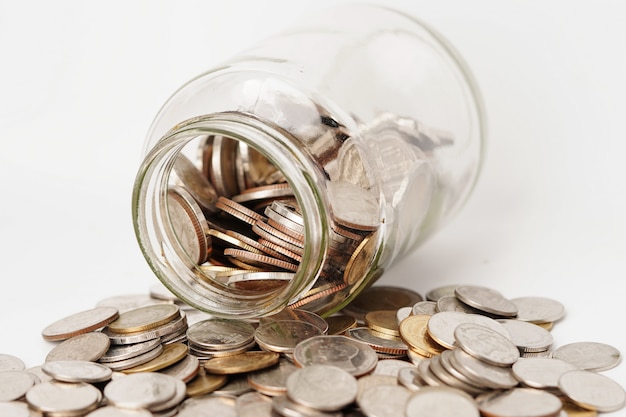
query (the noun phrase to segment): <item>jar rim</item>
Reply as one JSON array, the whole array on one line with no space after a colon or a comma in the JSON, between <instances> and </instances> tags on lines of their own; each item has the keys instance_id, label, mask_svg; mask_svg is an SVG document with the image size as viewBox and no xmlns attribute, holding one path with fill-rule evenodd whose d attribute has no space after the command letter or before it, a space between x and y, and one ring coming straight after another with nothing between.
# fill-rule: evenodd
<instances>
[{"instance_id":1,"label":"jar rim","mask_svg":"<svg viewBox=\"0 0 626 417\"><path fill-rule=\"evenodd\" d=\"M135 232L140 248L150 267L160 281L174 294L187 304L216 316L247 318L255 318L274 313L296 300L313 286L322 268L328 243L328 215L322 191L323 178L315 175L316 167L298 145L296 139L287 132L251 114L239 112L223 112L194 117L176 125L162 137L146 156L138 171L133 189L132 208ZM203 280L198 278L199 269L180 257L175 247L178 243L170 239L172 227L169 221L166 197L169 177L175 158L189 142L198 136L219 135L243 142L255 148L280 169L290 185L302 211L306 239L300 264L294 276L285 286L259 294L234 289L211 279Z\"/></svg>"}]
</instances>

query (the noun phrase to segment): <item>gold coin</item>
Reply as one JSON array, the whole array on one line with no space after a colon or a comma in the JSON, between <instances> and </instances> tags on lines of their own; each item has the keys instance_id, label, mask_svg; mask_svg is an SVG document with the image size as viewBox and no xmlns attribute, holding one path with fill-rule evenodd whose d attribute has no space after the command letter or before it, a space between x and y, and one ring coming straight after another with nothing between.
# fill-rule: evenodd
<instances>
[{"instance_id":1,"label":"gold coin","mask_svg":"<svg viewBox=\"0 0 626 417\"><path fill-rule=\"evenodd\" d=\"M363 240L352 254L346 266L344 273L344 282L348 284L357 286L360 285L367 276L374 263L379 246L378 236L378 232L377 232L363 239Z\"/></svg>"},{"instance_id":2,"label":"gold coin","mask_svg":"<svg viewBox=\"0 0 626 417\"><path fill-rule=\"evenodd\" d=\"M562 398L563 407L562 409L568 417L597 417L598 415L597 411L583 408L566 399Z\"/></svg>"},{"instance_id":3,"label":"gold coin","mask_svg":"<svg viewBox=\"0 0 626 417\"><path fill-rule=\"evenodd\" d=\"M400 337L411 349L417 353L428 357L440 354L446 349L438 344L428 335L427 327L428 321L431 316L422 314L408 316L400 323L399 328Z\"/></svg>"},{"instance_id":4,"label":"gold coin","mask_svg":"<svg viewBox=\"0 0 626 417\"><path fill-rule=\"evenodd\" d=\"M225 375L207 374L202 367L197 376L187 384L186 395L190 397L198 396L208 394L220 388L226 384L229 378Z\"/></svg>"},{"instance_id":5,"label":"gold coin","mask_svg":"<svg viewBox=\"0 0 626 417\"><path fill-rule=\"evenodd\" d=\"M115 333L121 333L125 334L130 333L141 332L153 329L167 323L180 316L180 312L179 307L173 304L159 304L141 307L127 311L119 315L119 317L108 325L108 329Z\"/></svg>"},{"instance_id":6,"label":"gold coin","mask_svg":"<svg viewBox=\"0 0 626 417\"><path fill-rule=\"evenodd\" d=\"M267 368L279 362L280 355L275 352L253 351L249 351L241 354L223 357L214 358L210 359L204 363L204 369L209 373L225 375L249 372Z\"/></svg>"},{"instance_id":7,"label":"gold coin","mask_svg":"<svg viewBox=\"0 0 626 417\"><path fill-rule=\"evenodd\" d=\"M130 368L122 370L122 372L127 374L143 372L154 372L163 369L180 361L188 354L188 346L183 343L170 343L172 344L165 345L161 354L155 358L143 364Z\"/></svg>"},{"instance_id":8,"label":"gold coin","mask_svg":"<svg viewBox=\"0 0 626 417\"><path fill-rule=\"evenodd\" d=\"M326 318L329 328L327 332L330 335L339 335L344 333L348 330L357 326L357 322L356 318L350 316L344 315L338 315L332 316Z\"/></svg>"},{"instance_id":9,"label":"gold coin","mask_svg":"<svg viewBox=\"0 0 626 417\"><path fill-rule=\"evenodd\" d=\"M393 336L399 336L399 327L396 315L396 310L379 310L377 311L372 311L366 314L364 319L366 326L373 330L373 331Z\"/></svg>"}]
</instances>

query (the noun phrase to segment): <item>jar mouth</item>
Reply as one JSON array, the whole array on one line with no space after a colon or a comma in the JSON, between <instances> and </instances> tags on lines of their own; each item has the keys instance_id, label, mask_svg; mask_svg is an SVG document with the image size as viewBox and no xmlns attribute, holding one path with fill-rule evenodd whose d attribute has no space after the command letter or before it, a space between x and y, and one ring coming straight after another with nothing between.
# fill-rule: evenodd
<instances>
[{"instance_id":1,"label":"jar mouth","mask_svg":"<svg viewBox=\"0 0 626 417\"><path fill-rule=\"evenodd\" d=\"M196 308L214 315L224 317L255 318L274 313L285 307L313 286L322 269L328 242L328 215L325 210L324 193L320 192L325 180L299 147L297 140L287 132L247 113L235 112L224 112L195 117L178 124L162 137L145 158L138 172L133 190L132 204L135 232L140 248L150 267L160 281L174 294L184 302ZM174 168L174 160L197 138L218 136L244 143L259 152L281 172L289 185L302 213L304 234L307 242L303 246L299 265L286 284L263 290L252 291L231 286L207 276L196 262L185 254L172 223L168 192L172 187L170 176Z\"/></svg>"}]
</instances>

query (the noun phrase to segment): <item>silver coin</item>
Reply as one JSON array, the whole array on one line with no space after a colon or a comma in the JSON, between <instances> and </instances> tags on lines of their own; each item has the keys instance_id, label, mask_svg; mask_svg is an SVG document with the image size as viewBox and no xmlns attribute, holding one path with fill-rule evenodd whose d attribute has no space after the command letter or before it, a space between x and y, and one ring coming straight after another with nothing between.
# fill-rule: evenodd
<instances>
[{"instance_id":1,"label":"silver coin","mask_svg":"<svg viewBox=\"0 0 626 417\"><path fill-rule=\"evenodd\" d=\"M235 375L230 375L227 383L216 390L212 394L216 395L235 397L251 391L253 390L248 381L247 375L243 374L239 374Z\"/></svg>"},{"instance_id":2,"label":"silver coin","mask_svg":"<svg viewBox=\"0 0 626 417\"><path fill-rule=\"evenodd\" d=\"M396 359L386 359L382 360L379 360L372 374L381 375L387 375L397 377L401 369L406 368L413 368L414 370L415 366L408 362L404 360Z\"/></svg>"},{"instance_id":3,"label":"silver coin","mask_svg":"<svg viewBox=\"0 0 626 417\"><path fill-rule=\"evenodd\" d=\"M329 365L312 365L297 370L289 376L286 383L288 397L298 403L322 411L337 411L351 403L355 400L358 390L357 382L354 376L340 368Z\"/></svg>"},{"instance_id":4,"label":"silver coin","mask_svg":"<svg viewBox=\"0 0 626 417\"><path fill-rule=\"evenodd\" d=\"M306 310L290 308L286 308L279 312L270 316L262 317L259 321L260 326L271 321L288 320L305 321L314 325L320 329L325 335L329 328L328 324L324 318L317 314Z\"/></svg>"},{"instance_id":5,"label":"silver coin","mask_svg":"<svg viewBox=\"0 0 626 417\"><path fill-rule=\"evenodd\" d=\"M260 347L266 350L283 353L292 353L297 344L314 336L322 335L322 331L317 326L310 323L292 320L281 320L265 323L259 326L254 333L254 339Z\"/></svg>"},{"instance_id":6,"label":"silver coin","mask_svg":"<svg viewBox=\"0 0 626 417\"><path fill-rule=\"evenodd\" d=\"M504 417L537 417L554 416L558 414L562 407L561 400L555 395L545 391L527 388L515 388L505 391L496 391L480 395L476 399L480 412L486 415Z\"/></svg>"},{"instance_id":7,"label":"silver coin","mask_svg":"<svg viewBox=\"0 0 626 417\"><path fill-rule=\"evenodd\" d=\"M84 417L153 417L153 415L150 411L143 409L126 409L113 406L105 406L92 411Z\"/></svg>"},{"instance_id":8,"label":"silver coin","mask_svg":"<svg viewBox=\"0 0 626 417\"><path fill-rule=\"evenodd\" d=\"M518 382L514 377L510 368L491 365L479 360L468 354L461 349L455 349L453 355L449 358L451 363L454 368L465 376L476 385L488 388L497 389L508 389L516 386Z\"/></svg>"},{"instance_id":9,"label":"silver coin","mask_svg":"<svg viewBox=\"0 0 626 417\"><path fill-rule=\"evenodd\" d=\"M118 379L114 379L105 386L104 391L104 395L109 404L124 408L144 408L149 409L164 403L175 396L177 387L176 379L171 377L154 372L133 373Z\"/></svg>"},{"instance_id":10,"label":"silver coin","mask_svg":"<svg viewBox=\"0 0 626 417\"><path fill-rule=\"evenodd\" d=\"M418 375L417 367L413 366L414 367L400 369L398 375L397 380L399 384L400 384L412 392L419 390L422 386L416 378Z\"/></svg>"},{"instance_id":11,"label":"silver coin","mask_svg":"<svg viewBox=\"0 0 626 417\"><path fill-rule=\"evenodd\" d=\"M604 343L596 342L575 342L570 344L562 345L553 351L552 357L566 361L575 365L580 369L599 372L613 368L621 362L621 354L619 350L612 346Z\"/></svg>"},{"instance_id":12,"label":"silver coin","mask_svg":"<svg viewBox=\"0 0 626 417\"><path fill-rule=\"evenodd\" d=\"M494 320L488 317L476 314L469 314L453 311L439 312L431 316L427 325L428 334L439 344L449 349L453 349L455 345L454 331L459 324L466 323L472 323L485 326L501 334L508 338L508 334L501 324Z\"/></svg>"},{"instance_id":13,"label":"silver coin","mask_svg":"<svg viewBox=\"0 0 626 417\"><path fill-rule=\"evenodd\" d=\"M91 332L104 326L116 319L119 315L118 309L111 307L97 307L95 308L79 312L63 318L54 322L47 326L42 331L42 335L45 340L53 341L64 340L80 334Z\"/></svg>"},{"instance_id":14,"label":"silver coin","mask_svg":"<svg viewBox=\"0 0 626 417\"><path fill-rule=\"evenodd\" d=\"M32 412L27 408L27 404L15 401L11 402L0 402L0 415L4 417L30 417Z\"/></svg>"},{"instance_id":15,"label":"silver coin","mask_svg":"<svg viewBox=\"0 0 626 417\"><path fill-rule=\"evenodd\" d=\"M547 330L535 324L529 322L521 321L514 319L497 320L508 331L511 340L518 348L522 352L540 352L548 350L552 346L553 340L552 334Z\"/></svg>"},{"instance_id":16,"label":"silver coin","mask_svg":"<svg viewBox=\"0 0 626 417\"><path fill-rule=\"evenodd\" d=\"M380 205L378 199L370 192L356 185L346 181L333 181L327 183L327 188L329 199L332 203L332 210L335 221L341 225L354 229L368 231L376 230L381 224ZM355 205L355 200L360 203Z\"/></svg>"},{"instance_id":17,"label":"silver coin","mask_svg":"<svg viewBox=\"0 0 626 417\"><path fill-rule=\"evenodd\" d=\"M381 385L370 387L364 391L357 402L362 411L368 416L385 417L394 417L403 416L405 411L406 405L412 394L408 389L400 385Z\"/></svg>"},{"instance_id":18,"label":"silver coin","mask_svg":"<svg viewBox=\"0 0 626 417\"><path fill-rule=\"evenodd\" d=\"M41 364L27 369L26 371L30 373L35 376L38 382L37 383L49 381L53 379L50 376L43 372Z\"/></svg>"},{"instance_id":19,"label":"silver coin","mask_svg":"<svg viewBox=\"0 0 626 417\"><path fill-rule=\"evenodd\" d=\"M368 345L348 337L340 335L323 335L312 337L301 342L296 346L293 352L293 357L294 361L298 366L305 367L318 364L331 365L338 367L357 377L368 373L375 369L378 362L378 357L375 351Z\"/></svg>"},{"instance_id":20,"label":"silver coin","mask_svg":"<svg viewBox=\"0 0 626 417\"><path fill-rule=\"evenodd\" d=\"M454 284L450 284L452 285L447 285L435 288L427 292L425 295L426 300L436 302L441 298L445 296L455 296L455 290L458 285Z\"/></svg>"},{"instance_id":21,"label":"silver coin","mask_svg":"<svg viewBox=\"0 0 626 417\"><path fill-rule=\"evenodd\" d=\"M209 227L206 219L200 207L189 193L183 187L169 187L167 201L169 217L173 229L167 229L168 234L172 234L170 238L173 242L179 242L176 248L180 253L182 259L187 259L191 265L200 264L206 260L210 243L208 236Z\"/></svg>"},{"instance_id":22,"label":"silver coin","mask_svg":"<svg viewBox=\"0 0 626 417\"><path fill-rule=\"evenodd\" d=\"M519 359L520 355L519 351L510 339L495 331L485 326L473 323L462 323L455 328L454 335L456 342L460 348L476 358L496 366L508 366L512 365Z\"/></svg>"},{"instance_id":23,"label":"silver coin","mask_svg":"<svg viewBox=\"0 0 626 417\"><path fill-rule=\"evenodd\" d=\"M342 412L326 412L314 409L297 403L289 399L287 395L281 395L272 398L272 408L278 415L286 417L342 417L344 416ZM211 415L206 417L212 417Z\"/></svg>"},{"instance_id":24,"label":"silver coin","mask_svg":"<svg viewBox=\"0 0 626 417\"><path fill-rule=\"evenodd\" d=\"M176 174L187 190L193 197L195 201L203 207L215 213L219 211L215 206L218 196L214 187L196 166L184 155L179 153L175 159L173 168Z\"/></svg>"},{"instance_id":25,"label":"silver coin","mask_svg":"<svg viewBox=\"0 0 626 417\"><path fill-rule=\"evenodd\" d=\"M35 376L25 371L9 370L7 371L0 372L0 401L12 401L17 400L23 397L31 387L33 387L37 381Z\"/></svg>"},{"instance_id":26,"label":"silver coin","mask_svg":"<svg viewBox=\"0 0 626 417\"><path fill-rule=\"evenodd\" d=\"M510 300L517 306L518 310L517 319L522 321L526 321L536 323L549 323L559 321L565 314L565 307L559 302L550 298L540 297L517 297Z\"/></svg>"},{"instance_id":27,"label":"silver coin","mask_svg":"<svg viewBox=\"0 0 626 417\"><path fill-rule=\"evenodd\" d=\"M202 397L194 397L186 399L181 405L178 412L177 417L237 417L236 400L232 398L210 394Z\"/></svg>"},{"instance_id":28,"label":"silver coin","mask_svg":"<svg viewBox=\"0 0 626 417\"><path fill-rule=\"evenodd\" d=\"M420 314L431 315L435 314L437 311L437 302L433 301L424 300L419 302L415 304L411 307L411 314L414 315Z\"/></svg>"},{"instance_id":29,"label":"silver coin","mask_svg":"<svg viewBox=\"0 0 626 417\"><path fill-rule=\"evenodd\" d=\"M384 353L398 355L405 355L409 347L400 338L388 337L390 338L380 337L370 329L366 327L355 327L347 330L347 335L350 337L367 344L379 353Z\"/></svg>"},{"instance_id":30,"label":"silver coin","mask_svg":"<svg viewBox=\"0 0 626 417\"><path fill-rule=\"evenodd\" d=\"M182 403L186 396L186 384L182 380L167 375L163 375L174 381L175 387L175 394L168 400L162 403L153 405L148 407L147 406L148 410L158 415L165 413L169 415L168 410L177 410L178 405ZM176 414L175 411L171 416Z\"/></svg>"},{"instance_id":31,"label":"silver coin","mask_svg":"<svg viewBox=\"0 0 626 417\"><path fill-rule=\"evenodd\" d=\"M77 382L96 383L110 380L112 376L112 370L102 365L93 362L80 360L65 360L48 362L43 364L42 369L46 374L50 375L53 379L64 382Z\"/></svg>"},{"instance_id":32,"label":"silver coin","mask_svg":"<svg viewBox=\"0 0 626 417\"><path fill-rule=\"evenodd\" d=\"M200 367L200 362L198 358L192 355L187 355L186 357L174 364L170 366L163 369L159 370L159 372L179 379L186 383L192 379L199 373Z\"/></svg>"},{"instance_id":33,"label":"silver coin","mask_svg":"<svg viewBox=\"0 0 626 417\"><path fill-rule=\"evenodd\" d=\"M187 329L187 337L190 343L199 346L212 350L228 350L237 348L250 343L254 338L255 328L250 324L240 320L213 318L196 323Z\"/></svg>"},{"instance_id":34,"label":"silver coin","mask_svg":"<svg viewBox=\"0 0 626 417\"><path fill-rule=\"evenodd\" d=\"M512 367L513 376L521 382L525 386L533 388L553 390L558 388L558 382L561 375L568 371L579 369L574 365L559 359L551 358L520 358Z\"/></svg>"},{"instance_id":35,"label":"silver coin","mask_svg":"<svg viewBox=\"0 0 626 417\"><path fill-rule=\"evenodd\" d=\"M611 412L623 408L626 403L626 393L620 385L608 377L604 375L589 371L581 370L573 370L563 373L559 379L558 386L561 391L574 403L584 408L594 410L601 412Z\"/></svg>"},{"instance_id":36,"label":"silver coin","mask_svg":"<svg viewBox=\"0 0 626 417\"><path fill-rule=\"evenodd\" d=\"M399 385L398 378L390 375L372 374L368 374L357 379L357 396L356 400L357 404L358 404L365 392L369 389L373 387L377 387L383 385L390 385L394 386Z\"/></svg>"},{"instance_id":37,"label":"silver coin","mask_svg":"<svg viewBox=\"0 0 626 417\"><path fill-rule=\"evenodd\" d=\"M453 311L460 312L468 314L482 314L483 312L466 304L460 301L456 296L452 295L450 296L444 296L438 299L436 303L436 312Z\"/></svg>"},{"instance_id":38,"label":"silver coin","mask_svg":"<svg viewBox=\"0 0 626 417\"><path fill-rule=\"evenodd\" d=\"M453 350L447 350L443 352L437 357L439 358L438 362L441 366L454 380L458 381L464 386L464 390L469 393L475 391L480 390L484 391L485 388L481 385L477 383L460 372L452 365L452 360L451 356L455 355ZM455 384L449 384L453 386Z\"/></svg>"},{"instance_id":39,"label":"silver coin","mask_svg":"<svg viewBox=\"0 0 626 417\"><path fill-rule=\"evenodd\" d=\"M47 355L45 361L69 360L96 361L106 353L110 345L110 339L104 334L100 332L91 332L69 338L54 347Z\"/></svg>"},{"instance_id":40,"label":"silver coin","mask_svg":"<svg viewBox=\"0 0 626 417\"><path fill-rule=\"evenodd\" d=\"M0 354L0 372L5 371L20 371L25 369L25 365L23 361L19 358L15 356L7 354Z\"/></svg>"},{"instance_id":41,"label":"silver coin","mask_svg":"<svg viewBox=\"0 0 626 417\"><path fill-rule=\"evenodd\" d=\"M467 285L456 286L455 294L458 299L467 304L482 311L500 316L509 317L516 317L518 310L516 305L497 291L486 287Z\"/></svg>"},{"instance_id":42,"label":"silver coin","mask_svg":"<svg viewBox=\"0 0 626 417\"><path fill-rule=\"evenodd\" d=\"M116 361L111 362L107 362L101 363L108 367L114 371L121 371L137 366L141 365L148 362L157 357L163 352L163 345L159 344L153 349L149 351L133 357L127 359Z\"/></svg>"},{"instance_id":43,"label":"silver coin","mask_svg":"<svg viewBox=\"0 0 626 417\"><path fill-rule=\"evenodd\" d=\"M448 387L424 387L412 395L406 403L405 414L406 417L419 417L423 416L436 417L479 417L479 412L472 398L468 395L460 390Z\"/></svg>"},{"instance_id":44,"label":"silver coin","mask_svg":"<svg viewBox=\"0 0 626 417\"><path fill-rule=\"evenodd\" d=\"M286 391L286 381L289 376L298 369L293 363L284 358L279 361L278 365L273 367L248 374L248 383L257 391L263 394L272 396L284 394Z\"/></svg>"},{"instance_id":45,"label":"silver coin","mask_svg":"<svg viewBox=\"0 0 626 417\"><path fill-rule=\"evenodd\" d=\"M257 392L249 392L237 397L235 405L238 417L272 417L272 400L268 397Z\"/></svg>"},{"instance_id":46,"label":"silver coin","mask_svg":"<svg viewBox=\"0 0 626 417\"><path fill-rule=\"evenodd\" d=\"M396 312L396 319L398 323L398 324L403 320L412 314L412 308L410 307L400 307Z\"/></svg>"},{"instance_id":47,"label":"silver coin","mask_svg":"<svg viewBox=\"0 0 626 417\"><path fill-rule=\"evenodd\" d=\"M114 362L129 359L151 351L161 344L161 340L157 338L143 342L125 345L117 345L111 346L103 356L99 358L99 362L104 363Z\"/></svg>"},{"instance_id":48,"label":"silver coin","mask_svg":"<svg viewBox=\"0 0 626 417\"><path fill-rule=\"evenodd\" d=\"M429 362L429 369L433 375L443 382L447 386L459 389L471 395L476 395L485 391L484 389L475 385L470 383L466 383L464 379L455 377L458 374L449 372L447 368L443 364L442 355L435 355Z\"/></svg>"},{"instance_id":49,"label":"silver coin","mask_svg":"<svg viewBox=\"0 0 626 417\"><path fill-rule=\"evenodd\" d=\"M83 383L68 383L53 381L40 383L34 386L26 392L26 400L31 408L42 413L53 415L83 415L96 408L102 398L101 392L91 384Z\"/></svg>"}]
</instances>

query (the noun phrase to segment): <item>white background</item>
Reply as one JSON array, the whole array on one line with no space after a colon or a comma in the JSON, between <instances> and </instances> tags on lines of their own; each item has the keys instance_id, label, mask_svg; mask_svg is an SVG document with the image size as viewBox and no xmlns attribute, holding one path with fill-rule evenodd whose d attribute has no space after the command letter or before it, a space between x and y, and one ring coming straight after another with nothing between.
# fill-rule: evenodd
<instances>
[{"instance_id":1,"label":"white background","mask_svg":"<svg viewBox=\"0 0 626 417\"><path fill-rule=\"evenodd\" d=\"M263 38L288 27L314 9L330 6L331 1L187 1L167 2L0 1L0 245L0 352L20 356L28 366L40 365L52 345L41 340L40 331L54 320L94 306L101 298L126 293L145 293L155 281L136 244L131 220L130 199L135 173L140 162L144 135L161 104L183 83ZM443 284L468 283L491 286L509 297L540 295L558 299L567 307L567 316L554 327L555 345L588 340L610 343L626 354L625 310L626 250L626 40L625 9L620 1L398 0L384 3L409 12L434 27L458 49L473 71L484 96L488 117L489 145L480 182L464 210L429 242L386 274L378 283L407 286L422 293ZM626 386L625 364L605 373Z\"/></svg>"}]
</instances>

